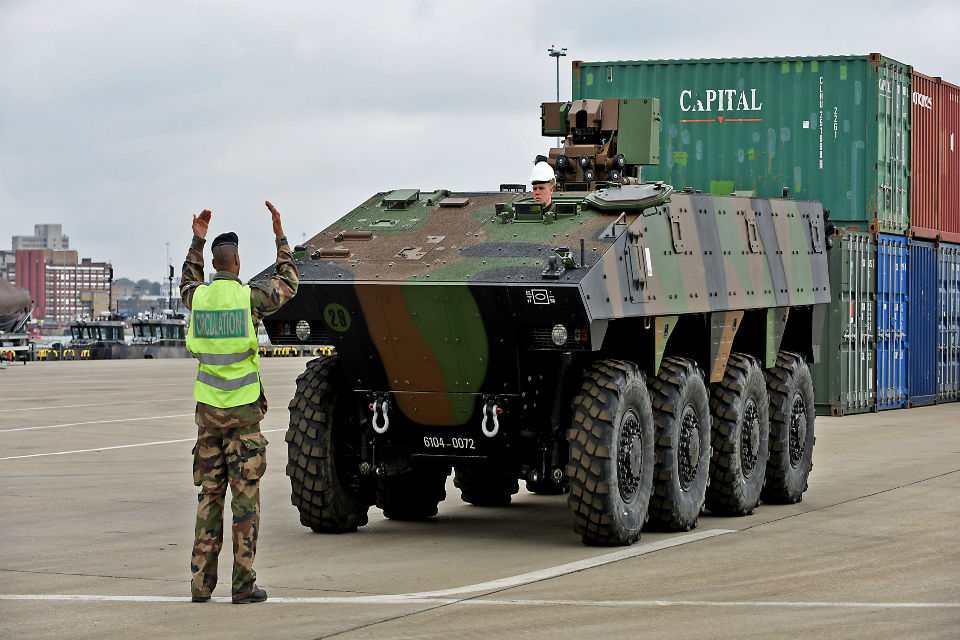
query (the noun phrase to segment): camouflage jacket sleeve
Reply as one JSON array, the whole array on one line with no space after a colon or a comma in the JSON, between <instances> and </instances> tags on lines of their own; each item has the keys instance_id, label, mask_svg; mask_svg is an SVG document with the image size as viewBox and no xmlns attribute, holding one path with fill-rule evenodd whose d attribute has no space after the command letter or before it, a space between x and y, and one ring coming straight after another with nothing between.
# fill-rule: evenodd
<instances>
[{"instance_id":1,"label":"camouflage jacket sleeve","mask_svg":"<svg viewBox=\"0 0 960 640\"><path fill-rule=\"evenodd\" d=\"M192 241L182 268L182 275L180 289L182 300L186 308L190 309L195 288L204 283L203 260L203 250L205 243L205 239L194 236Z\"/></svg>"},{"instance_id":2,"label":"camouflage jacket sleeve","mask_svg":"<svg viewBox=\"0 0 960 640\"><path fill-rule=\"evenodd\" d=\"M251 307L253 311L255 327L259 320L277 311L281 306L294 297L298 289L299 275L286 236L276 238L277 250L277 256L274 275L268 280L260 280L251 282Z\"/></svg>"}]
</instances>

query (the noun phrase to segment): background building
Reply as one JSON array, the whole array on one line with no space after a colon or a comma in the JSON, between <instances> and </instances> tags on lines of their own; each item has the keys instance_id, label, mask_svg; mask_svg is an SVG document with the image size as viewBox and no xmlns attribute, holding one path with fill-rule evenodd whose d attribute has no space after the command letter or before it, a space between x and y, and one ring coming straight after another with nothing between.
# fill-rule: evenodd
<instances>
[{"instance_id":1,"label":"background building","mask_svg":"<svg viewBox=\"0 0 960 640\"><path fill-rule=\"evenodd\" d=\"M12 236L12 251L0 251L0 276L17 285L26 288L30 293L35 305L33 315L35 319L57 322L67 322L82 316L92 316L112 308L111 283L113 274L112 265L106 262L95 262L88 258L79 259L78 251L69 249L69 238L63 235L61 224L41 224L34 226L34 236Z\"/></svg>"},{"instance_id":2,"label":"background building","mask_svg":"<svg viewBox=\"0 0 960 640\"><path fill-rule=\"evenodd\" d=\"M47 249L60 251L69 249L69 237L62 234L62 224L39 224L34 226L34 235L30 236L12 236L12 250Z\"/></svg>"}]
</instances>

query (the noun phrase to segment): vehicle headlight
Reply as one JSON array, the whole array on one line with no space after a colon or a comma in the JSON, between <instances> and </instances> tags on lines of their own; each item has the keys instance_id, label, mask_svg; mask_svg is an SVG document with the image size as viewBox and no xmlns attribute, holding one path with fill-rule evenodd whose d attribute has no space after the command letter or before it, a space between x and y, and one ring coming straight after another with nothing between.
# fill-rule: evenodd
<instances>
[{"instance_id":1,"label":"vehicle headlight","mask_svg":"<svg viewBox=\"0 0 960 640\"><path fill-rule=\"evenodd\" d=\"M562 346L567 342L568 335L566 327L562 324L558 324L553 327L551 334L551 337L555 345Z\"/></svg>"},{"instance_id":2,"label":"vehicle headlight","mask_svg":"<svg viewBox=\"0 0 960 640\"><path fill-rule=\"evenodd\" d=\"M301 320L297 322L295 330L297 338L302 341L306 341L310 337L311 329L309 323L305 320Z\"/></svg>"}]
</instances>

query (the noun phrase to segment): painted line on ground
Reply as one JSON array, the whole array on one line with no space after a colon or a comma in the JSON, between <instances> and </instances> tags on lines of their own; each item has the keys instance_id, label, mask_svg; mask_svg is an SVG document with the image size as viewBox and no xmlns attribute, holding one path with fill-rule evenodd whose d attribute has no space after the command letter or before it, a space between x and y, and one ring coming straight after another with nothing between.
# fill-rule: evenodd
<instances>
[{"instance_id":1,"label":"painted line on ground","mask_svg":"<svg viewBox=\"0 0 960 640\"><path fill-rule=\"evenodd\" d=\"M494 591L553 578L612 563L661 550L717 536L735 532L735 530L721 529L711 529L668 538L654 542L634 545L614 552L514 576L456 588L405 594L409 598L439 598L461 594L483 591Z\"/></svg>"},{"instance_id":2,"label":"painted line on ground","mask_svg":"<svg viewBox=\"0 0 960 640\"><path fill-rule=\"evenodd\" d=\"M0 461L7 460L30 458L47 456L64 455L79 453L97 452L116 449L120 449L185 442L195 442L196 438L190 438L142 443L112 446L70 451L52 452L14 456L0 457ZM264 430L260 433L268 433L287 430L285 429L278 429ZM195 415L191 413L182 415Z\"/></svg>"},{"instance_id":3,"label":"painted line on ground","mask_svg":"<svg viewBox=\"0 0 960 640\"><path fill-rule=\"evenodd\" d=\"M107 420L94 421L71 423L67 423L52 425L34 426L0 430L0 433L5 433L23 431L47 429L85 425L113 423L139 421L157 419L176 418L194 415L194 413L186 413L184 414L177 414L161 416L157 416L130 418Z\"/></svg>"},{"instance_id":4,"label":"painted line on ground","mask_svg":"<svg viewBox=\"0 0 960 640\"><path fill-rule=\"evenodd\" d=\"M122 401L84 404L64 405L52 405L37 407L33 407L9 409L0 409L0 413L26 411L47 410L51 410L71 408L78 408L98 406L104 406L147 403L181 401L185 402L190 400L184 396L179 398L174 398L147 400L131 401Z\"/></svg>"},{"instance_id":5,"label":"painted line on ground","mask_svg":"<svg viewBox=\"0 0 960 640\"><path fill-rule=\"evenodd\" d=\"M540 606L632 608L687 607L737 608L752 607L757 608L838 609L960 609L960 602L867 602L817 601L730 601L688 600L540 600L492 598L484 599L424 598L412 598L410 594L371 596L285 597L269 597L265 604L330 604L335 605L352 604L441 605L461 604L466 605L507 606ZM190 596L132 596L110 595L38 594L0 594L0 600L15 601L117 602L138 603L191 603ZM210 602L231 603L230 597L213 597Z\"/></svg>"}]
</instances>

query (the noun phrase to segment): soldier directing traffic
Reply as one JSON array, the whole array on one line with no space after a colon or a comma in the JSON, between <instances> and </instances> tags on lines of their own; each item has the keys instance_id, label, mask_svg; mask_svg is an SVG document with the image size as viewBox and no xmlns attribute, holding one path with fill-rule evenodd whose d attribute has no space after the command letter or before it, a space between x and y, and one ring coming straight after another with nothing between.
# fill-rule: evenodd
<instances>
[{"instance_id":1,"label":"soldier directing traffic","mask_svg":"<svg viewBox=\"0 0 960 640\"><path fill-rule=\"evenodd\" d=\"M299 277L277 210L268 200L278 253L272 278L243 285L239 278L240 265L237 234L230 232L217 235L212 244L212 266L217 270L209 285L204 284L203 249L211 215L208 209L193 217L193 239L183 266L181 292L184 305L191 310L186 346L199 363L194 389L198 433L193 470L195 486L201 486L191 562L191 592L193 602L208 602L217 582L217 563L223 540L223 513L227 484L231 489L233 548L232 601L237 604L263 602L268 596L257 584L253 568L260 518L259 481L266 469L266 440L259 427L268 407L258 370L258 328L262 318L275 312L297 293Z\"/></svg>"}]
</instances>

